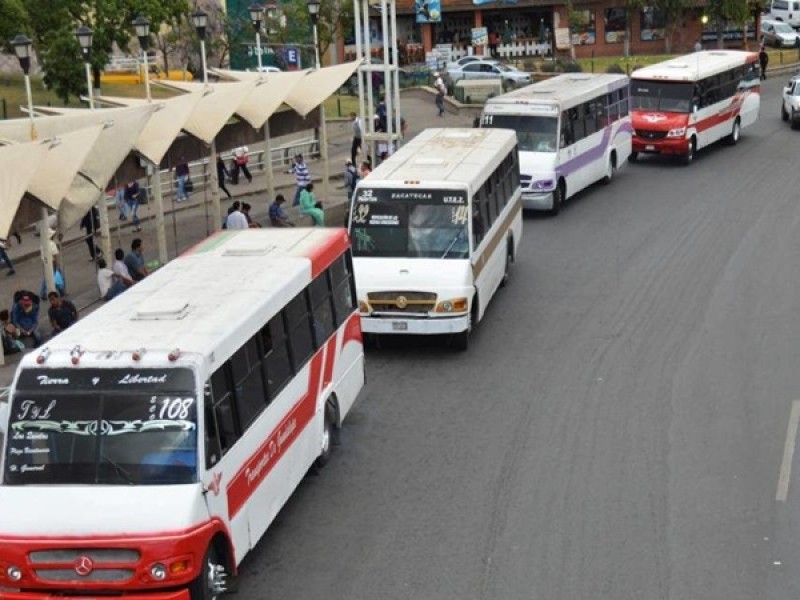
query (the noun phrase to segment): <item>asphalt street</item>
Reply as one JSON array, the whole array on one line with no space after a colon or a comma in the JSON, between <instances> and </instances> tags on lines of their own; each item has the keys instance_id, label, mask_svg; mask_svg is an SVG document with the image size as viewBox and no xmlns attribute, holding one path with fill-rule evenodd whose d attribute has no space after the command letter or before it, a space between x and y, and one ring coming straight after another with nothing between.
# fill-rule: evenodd
<instances>
[{"instance_id":1,"label":"asphalt street","mask_svg":"<svg viewBox=\"0 0 800 600\"><path fill-rule=\"evenodd\" d=\"M368 352L368 383L347 423L333 460L320 474L307 477L261 542L243 562L238 594L240 600L500 599L505 600L775 600L799 597L800 489L785 473L779 486L787 436L793 402L800 398L800 209L797 162L798 134L779 118L780 76L765 82L760 119L733 148L722 145L701 152L689 168L668 160L646 158L623 169L609 186L597 185L570 202L557 218L526 216L521 250L509 286L497 293L466 354L452 351L437 340L401 339Z\"/></svg>"}]
</instances>

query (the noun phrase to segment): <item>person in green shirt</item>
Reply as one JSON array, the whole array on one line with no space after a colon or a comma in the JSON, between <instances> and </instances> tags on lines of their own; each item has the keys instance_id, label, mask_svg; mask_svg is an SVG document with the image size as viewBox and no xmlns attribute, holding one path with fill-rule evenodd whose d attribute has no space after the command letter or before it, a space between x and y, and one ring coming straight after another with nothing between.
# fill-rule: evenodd
<instances>
[{"instance_id":1,"label":"person in green shirt","mask_svg":"<svg viewBox=\"0 0 800 600\"><path fill-rule=\"evenodd\" d=\"M313 193L313 183L309 183L300 193L300 213L308 215L313 219L315 227L324 227L324 214L320 204L317 203Z\"/></svg>"}]
</instances>

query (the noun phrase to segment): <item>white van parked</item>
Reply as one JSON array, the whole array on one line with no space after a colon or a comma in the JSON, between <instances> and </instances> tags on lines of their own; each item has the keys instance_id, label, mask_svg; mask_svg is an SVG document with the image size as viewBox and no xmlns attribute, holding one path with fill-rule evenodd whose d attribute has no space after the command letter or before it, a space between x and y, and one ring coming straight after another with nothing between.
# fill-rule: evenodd
<instances>
[{"instance_id":1,"label":"white van parked","mask_svg":"<svg viewBox=\"0 0 800 600\"><path fill-rule=\"evenodd\" d=\"M796 29L800 27L800 1L796 0L773 0L770 7L769 16L774 20L786 22Z\"/></svg>"}]
</instances>

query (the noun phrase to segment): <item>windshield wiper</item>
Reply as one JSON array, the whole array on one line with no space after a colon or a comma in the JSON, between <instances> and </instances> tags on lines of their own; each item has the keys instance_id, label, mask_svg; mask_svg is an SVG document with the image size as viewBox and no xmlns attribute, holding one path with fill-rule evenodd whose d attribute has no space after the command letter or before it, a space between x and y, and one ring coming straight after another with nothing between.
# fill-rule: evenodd
<instances>
[{"instance_id":1,"label":"windshield wiper","mask_svg":"<svg viewBox=\"0 0 800 600\"><path fill-rule=\"evenodd\" d=\"M101 459L106 461L113 466L117 474L130 485L135 485L135 481L131 473L123 467L118 463L106 455L101 452L100 455Z\"/></svg>"},{"instance_id":2,"label":"windshield wiper","mask_svg":"<svg viewBox=\"0 0 800 600\"><path fill-rule=\"evenodd\" d=\"M447 248L443 255L439 259L443 259L448 255L455 244L458 241L462 234L462 230L459 230L454 238Z\"/></svg>"}]
</instances>

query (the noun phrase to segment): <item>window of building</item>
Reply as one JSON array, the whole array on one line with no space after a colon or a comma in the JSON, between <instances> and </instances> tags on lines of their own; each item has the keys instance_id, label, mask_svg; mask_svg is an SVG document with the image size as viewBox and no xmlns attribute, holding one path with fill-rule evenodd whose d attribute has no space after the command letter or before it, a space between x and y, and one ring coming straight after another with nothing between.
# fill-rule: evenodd
<instances>
[{"instance_id":1,"label":"window of building","mask_svg":"<svg viewBox=\"0 0 800 600\"><path fill-rule=\"evenodd\" d=\"M640 39L643 41L656 41L665 39L666 35L667 17L665 10L651 6L644 6L640 12Z\"/></svg>"},{"instance_id":2,"label":"window of building","mask_svg":"<svg viewBox=\"0 0 800 600\"><path fill-rule=\"evenodd\" d=\"M580 10L573 10L570 14L570 19L571 39L573 45L592 45L596 43L596 34L595 11L590 9L582 9Z\"/></svg>"},{"instance_id":3,"label":"window of building","mask_svg":"<svg viewBox=\"0 0 800 600\"><path fill-rule=\"evenodd\" d=\"M626 24L625 11L624 7L613 7L605 9L604 14L604 38L606 43L624 43L626 35Z\"/></svg>"}]
</instances>

